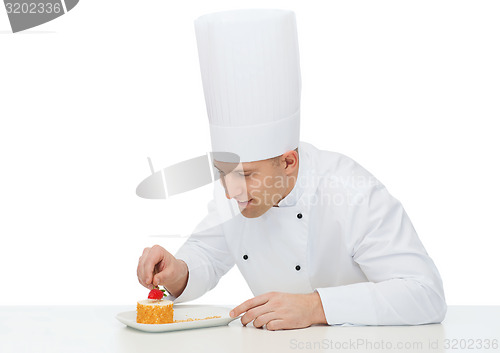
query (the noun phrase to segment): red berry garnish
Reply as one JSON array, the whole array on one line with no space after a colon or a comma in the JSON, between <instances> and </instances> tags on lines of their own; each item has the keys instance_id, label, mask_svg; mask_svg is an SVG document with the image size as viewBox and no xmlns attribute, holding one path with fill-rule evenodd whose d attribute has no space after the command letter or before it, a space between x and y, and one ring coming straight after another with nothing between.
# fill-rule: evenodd
<instances>
[{"instance_id":1,"label":"red berry garnish","mask_svg":"<svg viewBox=\"0 0 500 353\"><path fill-rule=\"evenodd\" d=\"M164 293L159 289L152 289L149 294L148 297L148 299L162 299L164 295Z\"/></svg>"}]
</instances>

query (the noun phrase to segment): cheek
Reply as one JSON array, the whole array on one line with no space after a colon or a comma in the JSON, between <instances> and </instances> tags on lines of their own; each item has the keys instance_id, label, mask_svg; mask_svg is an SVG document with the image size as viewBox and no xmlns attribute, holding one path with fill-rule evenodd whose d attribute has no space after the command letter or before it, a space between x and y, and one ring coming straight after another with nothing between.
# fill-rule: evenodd
<instances>
[{"instance_id":1,"label":"cheek","mask_svg":"<svg viewBox=\"0 0 500 353\"><path fill-rule=\"evenodd\" d=\"M254 197L258 197L262 192L262 190L264 187L262 181L257 179L252 179L247 181L247 192L250 196Z\"/></svg>"},{"instance_id":2,"label":"cheek","mask_svg":"<svg viewBox=\"0 0 500 353\"><path fill-rule=\"evenodd\" d=\"M259 189L255 187L255 186L251 184L247 184L247 194L252 195L250 196L255 196L260 194L260 193Z\"/></svg>"}]
</instances>

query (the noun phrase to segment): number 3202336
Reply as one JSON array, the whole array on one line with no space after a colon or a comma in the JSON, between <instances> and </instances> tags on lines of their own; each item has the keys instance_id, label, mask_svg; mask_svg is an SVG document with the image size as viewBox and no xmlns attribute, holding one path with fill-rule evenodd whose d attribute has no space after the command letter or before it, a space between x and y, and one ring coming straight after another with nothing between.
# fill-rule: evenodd
<instances>
[{"instance_id":1,"label":"number 3202336","mask_svg":"<svg viewBox=\"0 0 500 353\"><path fill-rule=\"evenodd\" d=\"M499 348L499 344L498 339L444 339L444 349L454 350L455 349L463 350L468 349L484 349L488 350L489 349L496 350Z\"/></svg>"},{"instance_id":2,"label":"number 3202336","mask_svg":"<svg viewBox=\"0 0 500 353\"><path fill-rule=\"evenodd\" d=\"M60 3L46 3L22 2L24 3L18 2L11 3L5 3L6 8L8 14L40 14L44 13L49 14L55 13L57 14L62 12L63 10Z\"/></svg>"}]
</instances>

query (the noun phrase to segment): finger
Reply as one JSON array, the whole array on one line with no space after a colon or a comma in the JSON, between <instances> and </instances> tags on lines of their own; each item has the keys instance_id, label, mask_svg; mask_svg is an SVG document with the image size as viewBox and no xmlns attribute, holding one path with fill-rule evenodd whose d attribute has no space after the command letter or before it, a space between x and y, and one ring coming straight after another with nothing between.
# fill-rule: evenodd
<instances>
[{"instance_id":1,"label":"finger","mask_svg":"<svg viewBox=\"0 0 500 353\"><path fill-rule=\"evenodd\" d=\"M266 329L272 331L285 329L289 328L285 326L285 320L281 319L275 319L277 320L272 320L267 323L266 325Z\"/></svg>"},{"instance_id":2,"label":"finger","mask_svg":"<svg viewBox=\"0 0 500 353\"><path fill-rule=\"evenodd\" d=\"M152 280L154 275L154 271L156 264L162 260L163 254L163 249L159 246L155 244L149 251L145 257L142 268L142 276L143 280L146 285L152 285Z\"/></svg>"},{"instance_id":3,"label":"finger","mask_svg":"<svg viewBox=\"0 0 500 353\"><path fill-rule=\"evenodd\" d=\"M267 303L250 309L241 317L241 323L245 326L252 321L253 321L258 317L267 313L271 312L272 310L271 306Z\"/></svg>"},{"instance_id":4,"label":"finger","mask_svg":"<svg viewBox=\"0 0 500 353\"><path fill-rule=\"evenodd\" d=\"M151 248L145 248L142 255L139 259L137 270L137 274L139 281L143 286L147 287L147 285L145 282L144 266L144 262L147 256L147 255Z\"/></svg>"},{"instance_id":5,"label":"finger","mask_svg":"<svg viewBox=\"0 0 500 353\"><path fill-rule=\"evenodd\" d=\"M268 302L269 298L272 294L273 293L266 293L248 300L236 307L230 312L230 316L232 317L236 317L249 310L257 306L262 305Z\"/></svg>"},{"instance_id":6,"label":"finger","mask_svg":"<svg viewBox=\"0 0 500 353\"><path fill-rule=\"evenodd\" d=\"M162 270L158 270L161 272L158 272L155 267L155 272L153 276L153 282L152 280L153 285L157 286L161 284L165 285L165 282L166 284L168 278L172 278L173 274L173 270L172 266L167 266Z\"/></svg>"},{"instance_id":7,"label":"finger","mask_svg":"<svg viewBox=\"0 0 500 353\"><path fill-rule=\"evenodd\" d=\"M139 259L137 269L137 276L138 280L140 283L140 284L144 286L144 284L141 277L140 272L141 272L140 270L140 266L142 259L142 255Z\"/></svg>"},{"instance_id":8,"label":"finger","mask_svg":"<svg viewBox=\"0 0 500 353\"><path fill-rule=\"evenodd\" d=\"M145 287L149 289L152 289L152 285L147 284L146 281L146 274L144 268L145 262L151 249L151 248L148 247L144 249L143 254L140 258L139 261L138 268L137 270L140 283Z\"/></svg>"},{"instance_id":9,"label":"finger","mask_svg":"<svg viewBox=\"0 0 500 353\"><path fill-rule=\"evenodd\" d=\"M279 319L276 312L272 311L273 312L268 312L258 316L253 320L253 326L257 328L260 328L267 324L271 321L274 320Z\"/></svg>"}]
</instances>

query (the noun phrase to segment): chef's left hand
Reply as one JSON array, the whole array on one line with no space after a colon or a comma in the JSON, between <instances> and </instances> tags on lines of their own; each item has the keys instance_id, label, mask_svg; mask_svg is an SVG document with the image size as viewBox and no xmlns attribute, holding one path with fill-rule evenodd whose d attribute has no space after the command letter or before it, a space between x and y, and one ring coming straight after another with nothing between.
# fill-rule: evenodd
<instances>
[{"instance_id":1,"label":"chef's left hand","mask_svg":"<svg viewBox=\"0 0 500 353\"><path fill-rule=\"evenodd\" d=\"M327 324L319 294L315 292L308 294L293 294L278 292L269 292L246 301L233 309L230 314L231 317L235 317L245 313L241 318L241 322L245 326L252 321L254 326L259 328L265 326L269 330L291 329L308 327L314 324Z\"/></svg>"}]
</instances>

